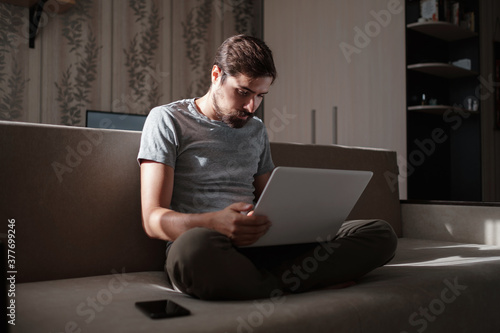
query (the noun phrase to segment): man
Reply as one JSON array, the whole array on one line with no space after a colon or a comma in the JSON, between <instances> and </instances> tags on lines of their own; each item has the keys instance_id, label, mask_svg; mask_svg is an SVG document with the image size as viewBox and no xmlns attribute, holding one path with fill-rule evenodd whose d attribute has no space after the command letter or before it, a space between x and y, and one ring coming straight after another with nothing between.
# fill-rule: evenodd
<instances>
[{"instance_id":1,"label":"man","mask_svg":"<svg viewBox=\"0 0 500 333\"><path fill-rule=\"evenodd\" d=\"M254 114L277 75L271 51L262 40L244 35L229 37L218 49L211 72L211 86L203 97L179 101L152 109L144 126L138 158L141 168L141 194L143 227L150 237L168 241L165 269L168 283L174 288L201 299L248 299L269 297L277 291L284 293L299 292L346 282L356 279L391 259L394 254L397 240L391 227L384 221L351 221L344 224L338 234L323 243L251 248L240 247L256 242L272 225L266 217L253 215L253 206L268 180L273 167L267 134L263 123ZM314 272L300 270L303 262L312 258L317 260Z\"/></svg>"}]
</instances>

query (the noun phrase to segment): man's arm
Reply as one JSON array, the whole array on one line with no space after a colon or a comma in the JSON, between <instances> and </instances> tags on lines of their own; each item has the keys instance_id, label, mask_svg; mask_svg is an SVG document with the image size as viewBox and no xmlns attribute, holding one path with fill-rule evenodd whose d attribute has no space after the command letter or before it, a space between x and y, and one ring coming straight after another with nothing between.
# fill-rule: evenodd
<instances>
[{"instance_id":1,"label":"man's arm","mask_svg":"<svg viewBox=\"0 0 500 333\"><path fill-rule=\"evenodd\" d=\"M265 187L270 177L271 173L272 172L269 172L255 177L253 185L255 190L254 189L255 202L257 202Z\"/></svg>"},{"instance_id":2,"label":"man's arm","mask_svg":"<svg viewBox=\"0 0 500 333\"><path fill-rule=\"evenodd\" d=\"M142 161L141 166L141 198L143 227L149 237L165 240L174 240L187 230L197 227L204 227L213 229L229 237L235 245L250 245L259 239L270 228L270 222L264 216L249 216L241 213L254 209L251 204L241 203L235 203L220 211L200 214L185 214L169 209L173 192L174 168L163 164L151 161Z\"/></svg>"}]
</instances>

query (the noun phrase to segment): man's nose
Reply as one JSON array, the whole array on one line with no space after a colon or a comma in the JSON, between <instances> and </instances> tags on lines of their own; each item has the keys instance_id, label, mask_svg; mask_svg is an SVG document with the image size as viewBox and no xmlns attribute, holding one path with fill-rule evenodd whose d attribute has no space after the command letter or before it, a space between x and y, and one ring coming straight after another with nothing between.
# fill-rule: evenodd
<instances>
[{"instance_id":1,"label":"man's nose","mask_svg":"<svg viewBox=\"0 0 500 333\"><path fill-rule=\"evenodd\" d=\"M256 104L255 97L251 97L247 102L244 107L244 108L247 112L254 113L256 108Z\"/></svg>"}]
</instances>

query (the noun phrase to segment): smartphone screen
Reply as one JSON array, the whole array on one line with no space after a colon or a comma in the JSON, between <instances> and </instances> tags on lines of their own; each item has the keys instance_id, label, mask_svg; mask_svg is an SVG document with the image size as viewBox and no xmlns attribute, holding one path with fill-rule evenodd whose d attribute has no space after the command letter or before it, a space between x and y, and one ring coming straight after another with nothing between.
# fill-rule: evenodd
<instances>
[{"instance_id":1,"label":"smartphone screen","mask_svg":"<svg viewBox=\"0 0 500 333\"><path fill-rule=\"evenodd\" d=\"M170 300L155 300L157 301L135 302L136 306L142 310L147 316L153 319L170 318L189 315L190 311L187 309Z\"/></svg>"}]
</instances>

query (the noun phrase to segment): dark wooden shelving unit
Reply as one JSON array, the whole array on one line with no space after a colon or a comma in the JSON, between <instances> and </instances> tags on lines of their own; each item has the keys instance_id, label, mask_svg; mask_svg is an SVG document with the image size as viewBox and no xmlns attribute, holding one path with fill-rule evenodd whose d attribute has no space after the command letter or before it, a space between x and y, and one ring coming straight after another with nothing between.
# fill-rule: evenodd
<instances>
[{"instance_id":1,"label":"dark wooden shelving unit","mask_svg":"<svg viewBox=\"0 0 500 333\"><path fill-rule=\"evenodd\" d=\"M474 12L476 24L473 31L448 22L436 21L418 22L420 14L419 1L406 0L407 106L407 164L408 198L414 200L475 201L482 201L481 156L481 109L480 100L475 96L478 83L479 69L479 33L477 26L479 10L477 2L470 0L460 1L460 7L467 11ZM470 59L470 69L451 64L461 59ZM472 100L478 107L474 110L469 108Z\"/></svg>"}]
</instances>

